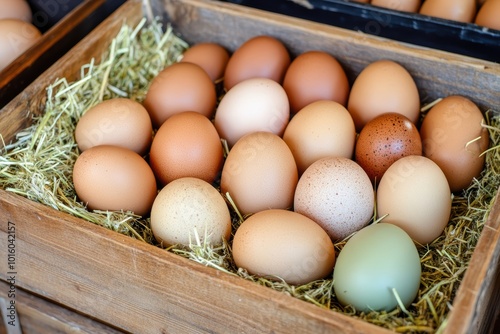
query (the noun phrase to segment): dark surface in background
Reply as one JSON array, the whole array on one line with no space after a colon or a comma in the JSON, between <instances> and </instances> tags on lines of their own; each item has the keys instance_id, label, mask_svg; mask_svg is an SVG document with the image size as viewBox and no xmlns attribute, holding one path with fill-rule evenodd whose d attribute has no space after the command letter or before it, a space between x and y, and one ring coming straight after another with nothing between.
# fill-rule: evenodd
<instances>
[{"instance_id":1,"label":"dark surface in background","mask_svg":"<svg viewBox=\"0 0 500 334\"><path fill-rule=\"evenodd\" d=\"M418 14L406 13L359 3L337 0L308 0L315 9L310 9L288 0L225 0L228 2L310 20L395 40L446 51L500 63L500 31L484 28L474 24L468 24L430 17Z\"/></svg>"}]
</instances>

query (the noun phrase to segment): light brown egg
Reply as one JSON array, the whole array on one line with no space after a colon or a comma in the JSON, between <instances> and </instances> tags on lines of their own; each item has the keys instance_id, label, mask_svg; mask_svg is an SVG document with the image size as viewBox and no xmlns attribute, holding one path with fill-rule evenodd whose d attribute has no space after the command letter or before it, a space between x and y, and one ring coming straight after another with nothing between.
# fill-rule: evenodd
<instances>
[{"instance_id":1,"label":"light brown egg","mask_svg":"<svg viewBox=\"0 0 500 334\"><path fill-rule=\"evenodd\" d=\"M283 82L283 86L288 96L290 103L290 110L293 115L307 105L318 100L331 100L346 106L350 88L347 76L342 66L334 57L327 53L322 51L309 51L301 54L294 59L287 70Z\"/></svg>"},{"instance_id":2,"label":"light brown egg","mask_svg":"<svg viewBox=\"0 0 500 334\"><path fill-rule=\"evenodd\" d=\"M487 0L482 6L479 10L475 19L475 23L481 26L487 27L493 29L500 30L500 0Z\"/></svg>"},{"instance_id":3,"label":"light brown egg","mask_svg":"<svg viewBox=\"0 0 500 334\"><path fill-rule=\"evenodd\" d=\"M420 14L425 15L466 23L473 22L476 14L476 0L425 0L422 5L420 10Z\"/></svg>"},{"instance_id":4,"label":"light brown egg","mask_svg":"<svg viewBox=\"0 0 500 334\"><path fill-rule=\"evenodd\" d=\"M282 42L271 36L262 35L253 37L242 44L231 56L226 67L224 78L224 86L227 91L238 83L244 80L258 77L271 79L281 84L286 71L291 61L288 51Z\"/></svg>"},{"instance_id":5,"label":"light brown egg","mask_svg":"<svg viewBox=\"0 0 500 334\"><path fill-rule=\"evenodd\" d=\"M334 241L341 240L358 230L367 225L373 215L374 203L374 193L372 183L362 168L352 160L341 157L328 157L316 161L303 173L296 187L294 202L294 211L302 214L310 218L320 225Z\"/></svg>"},{"instance_id":6,"label":"light brown egg","mask_svg":"<svg viewBox=\"0 0 500 334\"><path fill-rule=\"evenodd\" d=\"M274 81L268 78L252 78L241 81L230 89L223 97L219 104L215 115L214 124L221 138L225 139L231 148L240 138L249 133L260 131L269 131L281 137L288 123L290 115L288 99L286 93L281 85Z\"/></svg>"},{"instance_id":7,"label":"light brown egg","mask_svg":"<svg viewBox=\"0 0 500 334\"><path fill-rule=\"evenodd\" d=\"M400 11L409 12L418 12L419 9L421 4L421 0L371 0L372 5L391 9Z\"/></svg>"},{"instance_id":8,"label":"light brown egg","mask_svg":"<svg viewBox=\"0 0 500 334\"><path fill-rule=\"evenodd\" d=\"M203 68L214 82L223 78L225 69L229 58L229 54L227 50L219 44L206 42L207 43L199 43L192 46L184 52L181 62L189 62L194 63Z\"/></svg>"},{"instance_id":9,"label":"light brown egg","mask_svg":"<svg viewBox=\"0 0 500 334\"><path fill-rule=\"evenodd\" d=\"M355 160L365 171L374 183L378 183L386 170L396 161L404 156L413 155L422 155L422 143L419 132L415 125L406 117L397 113L387 113L376 117L365 125L358 136L355 152Z\"/></svg>"},{"instance_id":10,"label":"light brown egg","mask_svg":"<svg viewBox=\"0 0 500 334\"><path fill-rule=\"evenodd\" d=\"M292 207L295 188L298 180L298 173L294 157L285 142L278 136L269 132L253 132L242 137L230 150L222 170L221 183L221 191L224 195L227 191L234 201L241 214L245 215L268 209L286 209Z\"/></svg>"},{"instance_id":11,"label":"light brown egg","mask_svg":"<svg viewBox=\"0 0 500 334\"><path fill-rule=\"evenodd\" d=\"M87 205L90 210L129 211L141 216L149 213L157 192L156 182L153 172L145 160L138 154L128 149L120 147L107 145L103 145L90 148L83 152L76 160L73 171L73 180L76 193L82 202Z\"/></svg>"},{"instance_id":12,"label":"light brown egg","mask_svg":"<svg viewBox=\"0 0 500 334\"><path fill-rule=\"evenodd\" d=\"M2 70L15 60L30 48L42 37L41 33L33 24L17 19L2 19L0 22L0 71Z\"/></svg>"},{"instance_id":13,"label":"light brown egg","mask_svg":"<svg viewBox=\"0 0 500 334\"><path fill-rule=\"evenodd\" d=\"M32 23L32 12L29 3L25 0L0 0L0 19L16 19L31 23Z\"/></svg>"},{"instance_id":14,"label":"light brown egg","mask_svg":"<svg viewBox=\"0 0 500 334\"><path fill-rule=\"evenodd\" d=\"M394 224L405 230L412 239L422 246L431 242L441 235L449 220L451 211L451 193L446 177L438 165L428 158L421 156L406 156L393 163L384 174L377 189L377 212L378 218L384 217L382 222Z\"/></svg>"},{"instance_id":15,"label":"light brown egg","mask_svg":"<svg viewBox=\"0 0 500 334\"><path fill-rule=\"evenodd\" d=\"M154 201L151 211L151 229L156 239L165 247L177 244L187 246L200 242L215 246L222 244L223 239L228 240L231 233L231 217L225 201L219 192L210 184L198 178L186 177L171 182L161 189Z\"/></svg>"},{"instance_id":16,"label":"light brown egg","mask_svg":"<svg viewBox=\"0 0 500 334\"><path fill-rule=\"evenodd\" d=\"M116 98L107 100L97 104L86 111L79 120L75 129L75 138L80 150L83 151L94 146L103 145L113 145L128 148L141 155L146 154L149 150L152 140L152 125L151 120L147 111L139 102L126 98Z\"/></svg>"},{"instance_id":17,"label":"light brown egg","mask_svg":"<svg viewBox=\"0 0 500 334\"><path fill-rule=\"evenodd\" d=\"M219 174L222 167L223 157L223 151L220 138L215 128L210 120L201 114L194 112L183 112L172 116L167 120L163 124L157 132L153 140L150 151L150 165L154 172L159 183L164 185L176 179L183 177L196 177L210 183L214 181Z\"/></svg>"},{"instance_id":18,"label":"light brown egg","mask_svg":"<svg viewBox=\"0 0 500 334\"><path fill-rule=\"evenodd\" d=\"M345 107L336 102L328 100L319 100L308 105L300 110L291 120L285 130L283 138L293 153L300 175L315 161L328 156L336 156L352 158L353 154L356 135L354 124L351 116Z\"/></svg>"},{"instance_id":19,"label":"light brown egg","mask_svg":"<svg viewBox=\"0 0 500 334\"><path fill-rule=\"evenodd\" d=\"M479 176L484 166L486 156L481 154L489 147L489 133L483 125L485 123L484 116L474 102L462 96L450 96L445 98L437 104L429 111L424 119L420 130L423 146L423 154L437 164L443 171L453 192L459 191L469 186L474 178Z\"/></svg>"},{"instance_id":20,"label":"light brown egg","mask_svg":"<svg viewBox=\"0 0 500 334\"><path fill-rule=\"evenodd\" d=\"M284 210L264 210L253 215L244 221L236 231L232 246L234 260L237 266L245 269L252 274L276 280L282 279L289 284L301 285L306 284L315 280L324 278L332 272L335 261L335 251L332 242L327 234L320 226L310 219L295 212Z\"/></svg>"},{"instance_id":21,"label":"light brown egg","mask_svg":"<svg viewBox=\"0 0 500 334\"><path fill-rule=\"evenodd\" d=\"M211 117L214 113L217 100L215 85L205 70L198 65L187 62L181 62L170 65L162 71L153 79L144 101L143 104L148 111L152 120L154 128L159 128L163 122L171 116L178 113L186 111L192 111L197 112L207 117Z\"/></svg>"},{"instance_id":22,"label":"light brown egg","mask_svg":"<svg viewBox=\"0 0 500 334\"><path fill-rule=\"evenodd\" d=\"M355 80L351 90L347 107L354 121L358 133L363 128L365 124L379 115L390 112L400 113L416 124L419 118L420 112L420 101L417 87L410 73L402 65L390 60L379 60L370 64L362 70Z\"/></svg>"}]
</instances>

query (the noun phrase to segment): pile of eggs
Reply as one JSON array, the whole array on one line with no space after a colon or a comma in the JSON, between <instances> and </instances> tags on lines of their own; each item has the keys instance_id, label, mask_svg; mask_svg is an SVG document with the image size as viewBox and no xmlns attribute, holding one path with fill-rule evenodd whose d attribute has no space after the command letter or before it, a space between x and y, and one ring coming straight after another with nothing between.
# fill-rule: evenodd
<instances>
[{"instance_id":1,"label":"pile of eggs","mask_svg":"<svg viewBox=\"0 0 500 334\"><path fill-rule=\"evenodd\" d=\"M36 43L41 37L41 32L32 23L32 12L29 3L25 0L0 0L0 71L1 71Z\"/></svg>"},{"instance_id":2,"label":"pile of eggs","mask_svg":"<svg viewBox=\"0 0 500 334\"><path fill-rule=\"evenodd\" d=\"M420 100L417 87L410 73L398 63L384 59L371 63L362 70L351 85L341 64L330 54L317 50L307 51L292 59L284 43L270 36L256 36L244 42L232 55L216 43L199 43L187 50L180 61L168 66L153 79L142 103L125 98L110 99L96 105L84 113L76 126L75 137L81 153L74 165L73 180L77 195L91 210L124 210L150 218L152 232L162 246L189 245L196 240L215 245L230 241L235 264L252 274L281 280L297 286L333 275L336 296L342 304L354 306L358 310L391 310L398 306L398 300L409 306L418 292L421 271L418 247L430 243L441 235L450 218L452 194L468 186L481 172L489 139L482 113L473 102L462 96L448 96L433 106L420 125ZM347 240L339 255L335 254L334 243ZM233 229L231 216L240 215L241 224Z\"/></svg>"},{"instance_id":3,"label":"pile of eggs","mask_svg":"<svg viewBox=\"0 0 500 334\"><path fill-rule=\"evenodd\" d=\"M498 18L500 14L500 0L408 0L351 0L355 2L368 3L375 6L401 11L417 13L434 17L467 23L473 23L488 28L500 30L500 22Z\"/></svg>"}]
</instances>

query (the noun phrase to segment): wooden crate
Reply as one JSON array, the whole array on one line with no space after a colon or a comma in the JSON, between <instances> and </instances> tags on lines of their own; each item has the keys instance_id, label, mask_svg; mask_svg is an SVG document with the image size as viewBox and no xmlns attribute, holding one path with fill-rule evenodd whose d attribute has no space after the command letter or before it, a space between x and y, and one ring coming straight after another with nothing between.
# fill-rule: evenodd
<instances>
[{"instance_id":1,"label":"wooden crate","mask_svg":"<svg viewBox=\"0 0 500 334\"><path fill-rule=\"evenodd\" d=\"M0 240L7 240L8 221L16 226L16 283L18 287L124 331L139 333L391 333L383 328L318 307L248 281L196 263L148 244L130 238L4 191L0 189ZM249 37L260 34L270 34L282 40L293 54L312 49L325 50L338 58L346 68L351 79L370 62L382 58L394 59L404 65L414 76L424 101L454 93L469 97L483 109L490 108L500 111L500 65L466 57L397 43L317 23L220 2L204 0L153 0L153 10L158 8L187 42L213 41L233 50ZM498 196L487 221L455 300L444 333L448 334L486 332L496 310L498 297L500 264L500 201ZM6 141L13 140L15 133L29 125L28 113L42 113L45 100L45 87L60 76L72 80L78 78L80 67L94 57L98 59L125 20L132 25L137 24L143 15L143 3L138 0L130 0L5 107L0 114L0 131ZM0 279L7 280L6 260L1 260ZM6 247L2 246L1 258L6 259Z\"/></svg>"}]
</instances>

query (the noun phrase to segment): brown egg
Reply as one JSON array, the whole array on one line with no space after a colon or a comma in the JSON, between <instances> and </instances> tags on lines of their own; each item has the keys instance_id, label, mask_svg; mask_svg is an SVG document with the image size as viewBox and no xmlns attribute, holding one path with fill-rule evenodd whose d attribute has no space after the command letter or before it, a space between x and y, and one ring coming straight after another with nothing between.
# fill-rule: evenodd
<instances>
[{"instance_id":1,"label":"brown egg","mask_svg":"<svg viewBox=\"0 0 500 334\"><path fill-rule=\"evenodd\" d=\"M289 105L287 96L282 86L273 80L266 78L250 78L242 81L235 85L224 95L217 108L214 121L215 126L221 137L227 141L230 148L243 136L249 133L259 131L269 131L281 137L288 123L290 116Z\"/></svg>"},{"instance_id":2,"label":"brown egg","mask_svg":"<svg viewBox=\"0 0 500 334\"><path fill-rule=\"evenodd\" d=\"M113 145L128 148L141 155L146 154L149 150L152 140L152 125L151 120L147 111L141 104L133 100L125 98L114 98L102 102L95 105L85 112L78 122L75 131L75 138L80 150L83 151L94 146L103 145Z\"/></svg>"},{"instance_id":3,"label":"brown egg","mask_svg":"<svg viewBox=\"0 0 500 334\"><path fill-rule=\"evenodd\" d=\"M178 244L186 246L197 244L197 237L200 242L215 246L222 244L223 239L228 240L231 233L231 218L226 202L219 192L209 183L198 178L184 177L173 181L161 189L154 201L151 211L151 228L155 238L165 246L170 246Z\"/></svg>"},{"instance_id":4,"label":"brown egg","mask_svg":"<svg viewBox=\"0 0 500 334\"><path fill-rule=\"evenodd\" d=\"M253 37L242 44L233 54L230 58L225 70L224 83L225 90L228 90L238 83L246 79L259 77L271 79L281 84L286 70L289 65L291 60L288 51L282 42L273 37L261 35Z\"/></svg>"},{"instance_id":5,"label":"brown egg","mask_svg":"<svg viewBox=\"0 0 500 334\"><path fill-rule=\"evenodd\" d=\"M456 21L463 22L473 22L474 18L476 14L476 0L425 0L422 5L420 10L420 14L425 15Z\"/></svg>"},{"instance_id":6,"label":"brown egg","mask_svg":"<svg viewBox=\"0 0 500 334\"><path fill-rule=\"evenodd\" d=\"M450 96L443 99L430 110L424 119L420 130L423 146L423 155L431 159L443 170L452 191L456 192L468 187L474 178L479 176L484 166L486 156L481 154L489 147L489 133L484 126L485 122L483 114L473 102L463 96Z\"/></svg>"},{"instance_id":7,"label":"brown egg","mask_svg":"<svg viewBox=\"0 0 500 334\"><path fill-rule=\"evenodd\" d=\"M154 137L150 152L150 164L160 184L164 185L176 179L183 177L194 177L199 178L210 183L213 182L218 175L222 167L223 157L223 151L220 138L215 128L210 120L201 114L194 112L183 112L172 116L164 122Z\"/></svg>"},{"instance_id":8,"label":"brown egg","mask_svg":"<svg viewBox=\"0 0 500 334\"><path fill-rule=\"evenodd\" d=\"M487 27L493 29L500 30L500 0L487 0L479 10L475 19L475 23L481 26Z\"/></svg>"},{"instance_id":9,"label":"brown egg","mask_svg":"<svg viewBox=\"0 0 500 334\"><path fill-rule=\"evenodd\" d=\"M2 19L0 22L0 71L6 67L36 43L42 36L40 31L32 24L18 19Z\"/></svg>"},{"instance_id":10,"label":"brown egg","mask_svg":"<svg viewBox=\"0 0 500 334\"><path fill-rule=\"evenodd\" d=\"M346 108L340 104L336 102L328 100L319 100L308 105L300 110L291 120L284 132L283 139L287 144L293 153L300 175L315 161L328 156L339 156L348 158L352 158L356 136L356 133L353 120Z\"/></svg>"},{"instance_id":11,"label":"brown egg","mask_svg":"<svg viewBox=\"0 0 500 334\"><path fill-rule=\"evenodd\" d=\"M227 191L234 201L241 214L245 215L268 209L286 209L292 207L295 188L298 180L298 174L293 155L284 141L278 136L269 132L253 132L241 138L230 151L223 167L221 179L221 191L224 195Z\"/></svg>"},{"instance_id":12,"label":"brown egg","mask_svg":"<svg viewBox=\"0 0 500 334\"><path fill-rule=\"evenodd\" d=\"M387 113L376 117L365 125L360 133L356 144L355 155L356 162L362 167L374 183L378 183L386 170L396 161L404 156L413 155L422 155L422 144L419 132L413 123L406 117L400 114L394 113Z\"/></svg>"},{"instance_id":13,"label":"brown egg","mask_svg":"<svg viewBox=\"0 0 500 334\"><path fill-rule=\"evenodd\" d=\"M143 103L149 113L153 123L154 128L159 128L164 121L174 114L186 111L192 111L197 112L207 117L211 117L215 110L216 103L217 99L215 85L207 73L199 66L195 64L187 62L180 62L169 66L158 74L153 80Z\"/></svg>"},{"instance_id":14,"label":"brown egg","mask_svg":"<svg viewBox=\"0 0 500 334\"><path fill-rule=\"evenodd\" d=\"M0 0L0 19L16 19L31 23L32 21L32 12L29 3L25 0Z\"/></svg>"},{"instance_id":15,"label":"brown egg","mask_svg":"<svg viewBox=\"0 0 500 334\"><path fill-rule=\"evenodd\" d=\"M346 73L339 62L332 56L325 52L321 51L308 51L297 56L290 65L283 81L283 86L288 96L290 103L290 110L293 115L307 105L318 100L331 100L346 106L350 88Z\"/></svg>"},{"instance_id":16,"label":"brown egg","mask_svg":"<svg viewBox=\"0 0 500 334\"><path fill-rule=\"evenodd\" d=\"M340 240L367 225L373 215L374 203L374 193L372 183L362 168L355 162L350 159L339 157L328 157L316 161L303 173L296 187L294 202L294 211L302 214L310 218L320 225L334 241Z\"/></svg>"},{"instance_id":17,"label":"brown egg","mask_svg":"<svg viewBox=\"0 0 500 334\"><path fill-rule=\"evenodd\" d=\"M372 0L371 3L372 5L391 9L400 11L411 12L418 12L419 9L421 4L421 0Z\"/></svg>"},{"instance_id":18,"label":"brown egg","mask_svg":"<svg viewBox=\"0 0 500 334\"><path fill-rule=\"evenodd\" d=\"M207 43L200 43L192 46L184 52L181 62L189 62L194 63L203 68L214 82L223 78L225 69L229 58L229 54L227 50L219 44L206 42Z\"/></svg>"},{"instance_id":19,"label":"brown egg","mask_svg":"<svg viewBox=\"0 0 500 334\"><path fill-rule=\"evenodd\" d=\"M234 260L237 266L245 269L251 274L277 280L283 280L289 284L301 285L324 278L332 272L335 261L335 252L333 244L326 232L312 220L295 212L284 210L264 210L253 215L244 221L236 231L232 246Z\"/></svg>"},{"instance_id":20,"label":"brown egg","mask_svg":"<svg viewBox=\"0 0 500 334\"><path fill-rule=\"evenodd\" d=\"M153 172L145 160L138 154L128 149L120 147L107 145L103 145L90 148L82 153L76 160L73 171L73 180L76 193L82 202L87 205L90 210L129 211L141 216L149 213L157 192L156 182Z\"/></svg>"},{"instance_id":21,"label":"brown egg","mask_svg":"<svg viewBox=\"0 0 500 334\"><path fill-rule=\"evenodd\" d=\"M355 123L357 131L361 131L364 125L379 115L390 112L394 112L402 114L415 124L417 123L420 113L420 103L418 89L410 73L402 65L390 60L379 60L370 64L362 70L355 80L351 90L347 107Z\"/></svg>"}]
</instances>

